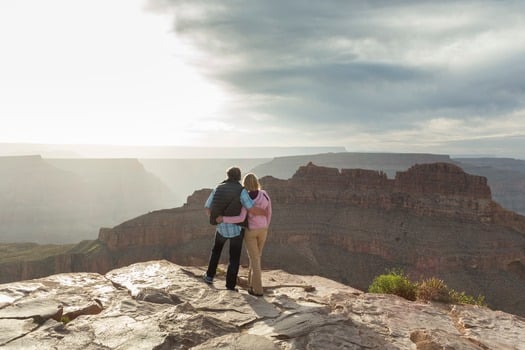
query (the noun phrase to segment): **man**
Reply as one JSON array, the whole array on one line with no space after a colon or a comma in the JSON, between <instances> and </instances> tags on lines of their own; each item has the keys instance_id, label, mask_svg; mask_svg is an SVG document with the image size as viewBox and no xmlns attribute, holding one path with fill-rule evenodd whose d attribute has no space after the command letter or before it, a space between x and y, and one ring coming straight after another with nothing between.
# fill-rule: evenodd
<instances>
[{"instance_id":1,"label":"man","mask_svg":"<svg viewBox=\"0 0 525 350\"><path fill-rule=\"evenodd\" d=\"M235 216L239 215L242 207L245 207L249 213L256 215L266 215L266 211L260 208L256 208L246 189L244 189L240 183L241 177L241 170L237 167L232 167L227 170L227 179L220 183L212 192L205 203L205 207L210 219L211 224L217 225L214 244L211 253L207 271L203 276L204 281L208 283L213 283L214 278L224 244L229 240L230 241L229 252L229 262L226 277L226 288L229 290L237 291L236 286L244 233L244 228L237 224L217 223L215 219L219 216Z\"/></svg>"}]
</instances>

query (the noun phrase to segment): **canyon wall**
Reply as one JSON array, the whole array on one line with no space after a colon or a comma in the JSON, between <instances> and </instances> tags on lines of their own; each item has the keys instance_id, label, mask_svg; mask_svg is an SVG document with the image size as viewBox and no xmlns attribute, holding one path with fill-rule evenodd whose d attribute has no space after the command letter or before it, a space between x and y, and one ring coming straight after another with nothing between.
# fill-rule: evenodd
<instances>
[{"instance_id":1,"label":"canyon wall","mask_svg":"<svg viewBox=\"0 0 525 350\"><path fill-rule=\"evenodd\" d=\"M436 163L416 165L390 179L382 171L320 167L311 163L302 167L288 180L264 177L261 182L272 198L274 214L263 256L263 267L268 268L280 268L296 274L318 274L365 290L374 277L392 268L401 268L414 279L434 276L445 280L450 287L473 295L484 294L490 307L525 316L525 217L504 209L492 200L486 178L465 173L460 167L449 163ZM205 189L195 192L182 207L151 212L110 228L101 228L98 240L84 243L74 251L50 262L59 272L72 271L93 271L104 273L113 268L125 266L133 262L164 259L183 265L206 265L213 239L214 230L205 217L203 205L211 190ZM41 275L31 275L29 263L18 263L25 266L24 279ZM3 283L8 275L2 270ZM228 255L226 250L223 255L223 263ZM243 252L243 264L248 262ZM13 274L12 280L21 279Z\"/></svg>"}]
</instances>

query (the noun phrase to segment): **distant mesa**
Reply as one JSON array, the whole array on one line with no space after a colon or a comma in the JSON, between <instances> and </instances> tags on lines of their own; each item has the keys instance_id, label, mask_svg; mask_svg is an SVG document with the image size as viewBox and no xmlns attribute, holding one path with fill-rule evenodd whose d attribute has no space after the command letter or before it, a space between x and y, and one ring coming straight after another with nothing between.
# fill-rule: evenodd
<instances>
[{"instance_id":1,"label":"distant mesa","mask_svg":"<svg viewBox=\"0 0 525 350\"><path fill-rule=\"evenodd\" d=\"M410 167L416 164L444 162L452 162L450 156L437 154L415 153L370 153L348 152L335 152L331 153L304 155L298 155L278 157L269 162L261 164L254 168L253 171L260 176L269 175L282 179L287 179L294 175L298 168L310 162L320 166L342 169L361 169L376 170L384 172L389 178L393 178L398 171L405 171Z\"/></svg>"}]
</instances>

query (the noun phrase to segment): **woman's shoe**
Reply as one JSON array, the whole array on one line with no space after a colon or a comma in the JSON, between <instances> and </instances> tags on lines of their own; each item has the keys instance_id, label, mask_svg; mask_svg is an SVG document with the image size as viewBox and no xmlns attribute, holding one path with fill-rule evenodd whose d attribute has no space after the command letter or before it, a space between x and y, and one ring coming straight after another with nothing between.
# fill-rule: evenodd
<instances>
[{"instance_id":1,"label":"woman's shoe","mask_svg":"<svg viewBox=\"0 0 525 350\"><path fill-rule=\"evenodd\" d=\"M249 288L248 291L249 294L254 296L261 297L263 296L263 294L259 294L254 292L253 289L254 288Z\"/></svg>"}]
</instances>

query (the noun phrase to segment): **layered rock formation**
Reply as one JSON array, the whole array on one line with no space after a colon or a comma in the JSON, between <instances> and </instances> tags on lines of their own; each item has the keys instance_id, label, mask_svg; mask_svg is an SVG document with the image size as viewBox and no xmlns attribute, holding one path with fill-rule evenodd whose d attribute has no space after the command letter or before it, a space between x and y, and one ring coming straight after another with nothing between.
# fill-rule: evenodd
<instances>
[{"instance_id":1,"label":"layered rock formation","mask_svg":"<svg viewBox=\"0 0 525 350\"><path fill-rule=\"evenodd\" d=\"M365 290L375 277L390 268L403 268L414 280L434 276L445 280L449 287L472 295L483 294L492 308L525 316L525 218L502 208L492 200L485 178L467 174L458 167L447 162L417 165L391 179L381 172L361 169L340 170L309 164L300 168L290 180L284 180L268 177L262 179L263 185L273 199L274 215L263 257L263 267L284 269L291 273L320 275ZM165 259L183 265L206 265L215 229L205 219L203 204L211 190L204 189L195 192L183 207L153 212L128 221L110 229L101 229L98 240L83 243L68 254L54 257L44 265L39 263L11 265L8 273L3 269L1 278L27 279L37 276L47 266L47 271L61 272L76 271L96 271L101 273L139 261Z\"/></svg>"},{"instance_id":2,"label":"layered rock formation","mask_svg":"<svg viewBox=\"0 0 525 350\"><path fill-rule=\"evenodd\" d=\"M282 179L291 178L299 166L303 165L311 161L318 165L342 169L348 168L352 169L356 168L381 171L387 174L388 178L394 178L397 172L405 171L416 164L444 162L458 165L468 173L486 177L492 191L493 199L509 210L525 215L525 161L516 159L494 158L451 158L447 155L416 153L365 153L346 152L342 153L328 153L304 156L277 157L254 168L254 172L260 176L269 175Z\"/></svg>"},{"instance_id":3,"label":"layered rock formation","mask_svg":"<svg viewBox=\"0 0 525 350\"><path fill-rule=\"evenodd\" d=\"M206 284L200 278L203 270L193 267L183 267L164 261L150 261L111 271L104 275L89 273L62 274L36 280L0 285L0 346L4 349L135 349L192 349L196 350L213 349L285 350L376 349L392 350L399 349L448 349L452 350L525 349L525 319L506 313L470 305L451 305L435 303L411 302L392 295L369 294L318 276L298 276L279 271L264 271L265 297L256 298L245 291L246 271L241 269L239 293L224 289L224 279L220 276L212 287Z\"/></svg>"}]
</instances>

